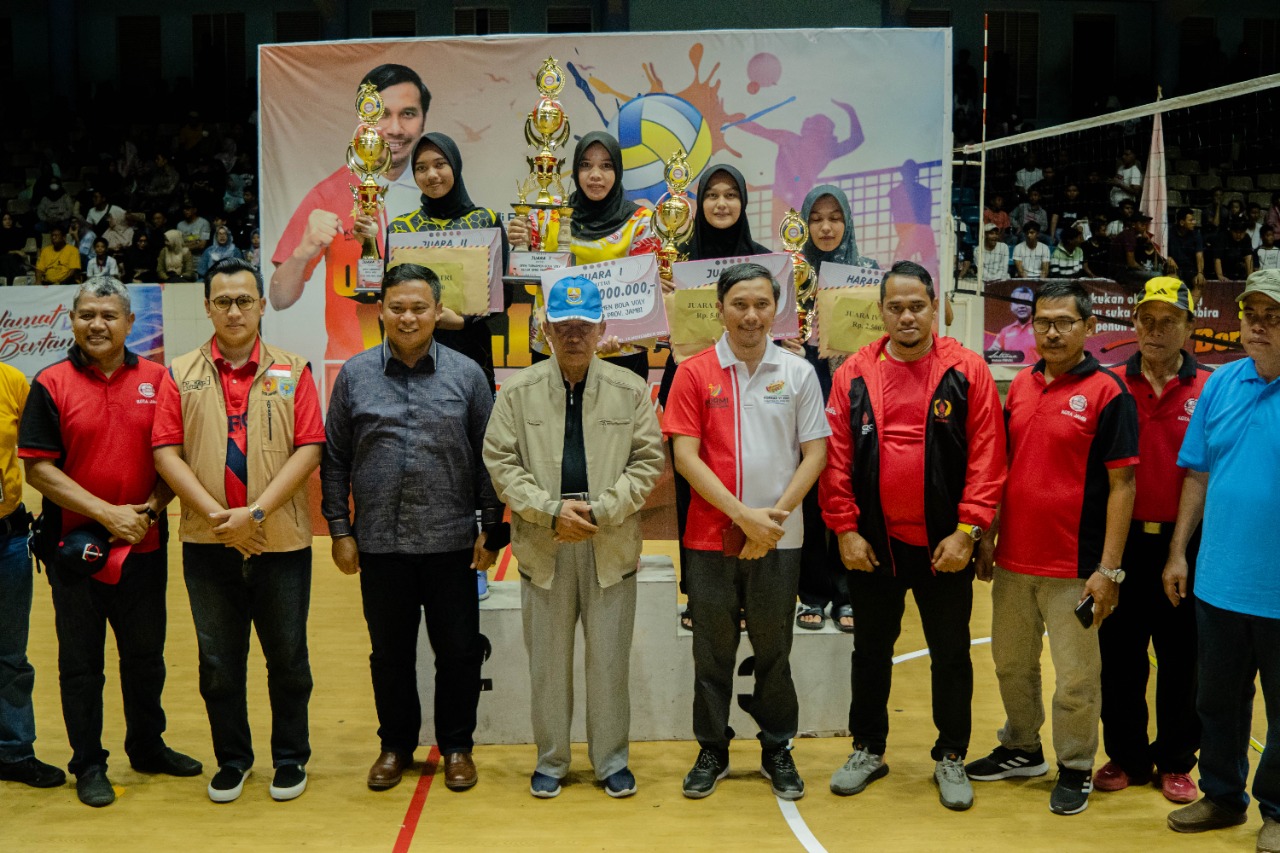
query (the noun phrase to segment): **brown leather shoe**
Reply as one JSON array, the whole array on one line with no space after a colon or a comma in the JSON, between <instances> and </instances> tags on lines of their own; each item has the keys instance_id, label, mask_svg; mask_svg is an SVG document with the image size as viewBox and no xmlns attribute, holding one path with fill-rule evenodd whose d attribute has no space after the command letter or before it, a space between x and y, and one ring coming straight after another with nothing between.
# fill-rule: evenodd
<instances>
[{"instance_id":1,"label":"brown leather shoe","mask_svg":"<svg viewBox=\"0 0 1280 853\"><path fill-rule=\"evenodd\" d=\"M1204 797L1192 804L1171 812L1168 816L1167 821L1169 828L1177 832L1196 833L1241 825L1247 821L1247 813L1243 812L1235 813L1221 807Z\"/></svg>"},{"instance_id":2,"label":"brown leather shoe","mask_svg":"<svg viewBox=\"0 0 1280 853\"><path fill-rule=\"evenodd\" d=\"M445 783L447 788L456 791L467 790L474 786L478 780L477 772L470 753L451 753L444 756Z\"/></svg>"},{"instance_id":3,"label":"brown leather shoe","mask_svg":"<svg viewBox=\"0 0 1280 853\"><path fill-rule=\"evenodd\" d=\"M412 762L412 757L389 751L383 751L372 766L368 774L367 783L369 788L375 790L385 790L396 786L401 780L404 771Z\"/></svg>"}]
</instances>

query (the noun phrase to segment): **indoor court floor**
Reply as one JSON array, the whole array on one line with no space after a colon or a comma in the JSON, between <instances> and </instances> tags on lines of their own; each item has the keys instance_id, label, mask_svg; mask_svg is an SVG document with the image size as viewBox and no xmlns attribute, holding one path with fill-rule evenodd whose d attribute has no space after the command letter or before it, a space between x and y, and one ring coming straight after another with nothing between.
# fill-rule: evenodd
<instances>
[{"instance_id":1,"label":"indoor court floor","mask_svg":"<svg viewBox=\"0 0 1280 853\"><path fill-rule=\"evenodd\" d=\"M232 851L362 851L385 853L432 850L909 851L1252 851L1260 820L1255 807L1246 826L1195 836L1181 836L1166 829L1165 818L1172 807L1153 786L1093 795L1086 813L1057 817L1047 810L1054 773L1038 779L976 784L976 806L963 814L942 808L932 782L929 657L910 655L925 648L916 610L909 604L901 640L891 701L890 774L853 798L836 797L826 784L850 751L847 738L798 739L793 754L809 789L805 798L793 804L776 800L758 769L759 751L750 733L742 733L731 754L731 774L711 797L697 802L681 796L681 781L698 752L693 742L634 742L630 761L640 789L631 799L611 800L593 780L584 746L574 748L575 771L556 800L536 800L527 791L535 754L531 745L476 747L480 783L469 792L452 793L433 777L437 758L429 747L420 748L414 770L392 791L371 792L363 780L379 749L368 667L369 648L356 578L341 575L330 560L328 537L316 537L309 636L315 687L310 708L313 755L306 794L289 803L270 800L269 717L264 666L255 641L250 663L249 703L259 762L238 802L211 804L204 790L214 770L207 718L198 692L196 643L175 539L171 541L166 690L168 744L205 762L204 776L186 779L144 776L131 770L122 748L124 734L114 642L108 631L104 745L113 753L110 774L119 798L108 808L91 809L77 802L73 780L53 791L0 782L0 852L121 853ZM29 656L36 669L37 755L63 768L69 758L59 700L53 615L47 582L36 576ZM991 749L1002 717L989 647L990 587L978 585L972 624L975 677L973 756ZM674 554L674 542L648 542L646 552ZM1255 738L1263 740L1260 698L1255 717ZM1046 649L1042 669L1051 689L1052 667ZM525 656L522 647L493 652ZM498 583L516 583L513 569ZM847 667L831 678L848 679Z\"/></svg>"}]
</instances>

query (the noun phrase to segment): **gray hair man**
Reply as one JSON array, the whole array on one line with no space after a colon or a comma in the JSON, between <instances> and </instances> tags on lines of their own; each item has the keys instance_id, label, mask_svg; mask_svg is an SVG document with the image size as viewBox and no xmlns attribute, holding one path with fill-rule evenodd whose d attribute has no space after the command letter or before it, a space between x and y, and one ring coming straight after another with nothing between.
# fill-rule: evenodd
<instances>
[{"instance_id":1,"label":"gray hair man","mask_svg":"<svg viewBox=\"0 0 1280 853\"><path fill-rule=\"evenodd\" d=\"M554 798L569 767L574 633L580 617L587 649L587 740L594 772L611 798L633 795L637 783L628 766L630 714L628 672L636 599L636 571L642 543L638 514L665 464L660 432L647 384L632 372L594 356L606 326L598 287L587 278L569 277L557 281L547 293L544 332L555 356L525 369L501 386L484 440L484 459L497 493L512 511L512 550L519 563L525 637L532 687L532 723L539 758L529 788L535 797Z\"/></svg>"}]
</instances>

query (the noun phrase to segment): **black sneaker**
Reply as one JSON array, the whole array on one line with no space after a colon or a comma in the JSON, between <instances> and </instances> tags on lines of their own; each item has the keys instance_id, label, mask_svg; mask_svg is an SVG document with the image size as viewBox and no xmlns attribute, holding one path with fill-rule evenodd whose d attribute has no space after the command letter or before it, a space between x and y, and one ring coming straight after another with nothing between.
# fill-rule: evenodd
<instances>
[{"instance_id":1,"label":"black sneaker","mask_svg":"<svg viewBox=\"0 0 1280 853\"><path fill-rule=\"evenodd\" d=\"M1048 765L1044 758L1043 749L1039 748L1032 752L998 746L987 756L969 763L965 767L966 773L970 779L977 781L992 781L1016 777L1032 777L1044 775L1048 772Z\"/></svg>"},{"instance_id":2,"label":"black sneaker","mask_svg":"<svg viewBox=\"0 0 1280 853\"><path fill-rule=\"evenodd\" d=\"M14 762L0 763L0 780L16 782L36 788L50 788L64 785L67 776L61 769L40 761L32 755L24 759Z\"/></svg>"},{"instance_id":3,"label":"black sneaker","mask_svg":"<svg viewBox=\"0 0 1280 853\"><path fill-rule=\"evenodd\" d=\"M771 781L773 793L779 798L786 800L798 800L804 796L804 784L794 764L790 746L762 751L761 773Z\"/></svg>"},{"instance_id":4,"label":"black sneaker","mask_svg":"<svg viewBox=\"0 0 1280 853\"><path fill-rule=\"evenodd\" d=\"M1072 770L1059 764L1059 776L1050 800L1050 812L1061 815L1071 815L1081 813L1087 808L1089 795L1093 789L1092 770Z\"/></svg>"},{"instance_id":5,"label":"black sneaker","mask_svg":"<svg viewBox=\"0 0 1280 853\"><path fill-rule=\"evenodd\" d=\"M210 782L207 789L208 796L214 803L225 803L234 801L241 795L245 780L251 771L229 766L224 766L219 769Z\"/></svg>"},{"instance_id":6,"label":"black sneaker","mask_svg":"<svg viewBox=\"0 0 1280 853\"><path fill-rule=\"evenodd\" d=\"M703 747L699 753L693 767L685 777L683 785L684 797L697 799L706 797L713 793L719 781L727 776L729 769L728 753L720 754Z\"/></svg>"},{"instance_id":7,"label":"black sneaker","mask_svg":"<svg viewBox=\"0 0 1280 853\"><path fill-rule=\"evenodd\" d=\"M303 766L295 764L285 764L276 769L274 777L269 789L270 796L277 801L287 801L297 798L305 791L307 783L307 776Z\"/></svg>"},{"instance_id":8,"label":"black sneaker","mask_svg":"<svg viewBox=\"0 0 1280 853\"><path fill-rule=\"evenodd\" d=\"M106 775L105 767L92 767L78 775L76 785L78 798L86 805L97 808L109 805L115 801L116 795L113 787Z\"/></svg>"},{"instance_id":9,"label":"black sneaker","mask_svg":"<svg viewBox=\"0 0 1280 853\"><path fill-rule=\"evenodd\" d=\"M200 775L203 770L202 764L195 759L174 750L165 745L161 750L151 757L142 761L131 761L131 765L135 771L142 773L171 775L177 777L192 777Z\"/></svg>"}]
</instances>

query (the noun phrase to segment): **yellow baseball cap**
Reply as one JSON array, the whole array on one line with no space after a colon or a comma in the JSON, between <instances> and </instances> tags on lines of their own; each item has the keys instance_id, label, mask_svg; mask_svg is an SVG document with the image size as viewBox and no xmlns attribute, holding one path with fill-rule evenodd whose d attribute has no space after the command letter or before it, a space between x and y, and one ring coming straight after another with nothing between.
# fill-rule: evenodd
<instances>
[{"instance_id":1,"label":"yellow baseball cap","mask_svg":"<svg viewBox=\"0 0 1280 853\"><path fill-rule=\"evenodd\" d=\"M1189 288L1181 279L1170 276L1162 276L1150 279L1146 282L1144 292L1142 296L1135 305L1135 309L1143 304L1157 301L1166 303L1183 310L1194 311L1194 302Z\"/></svg>"}]
</instances>

